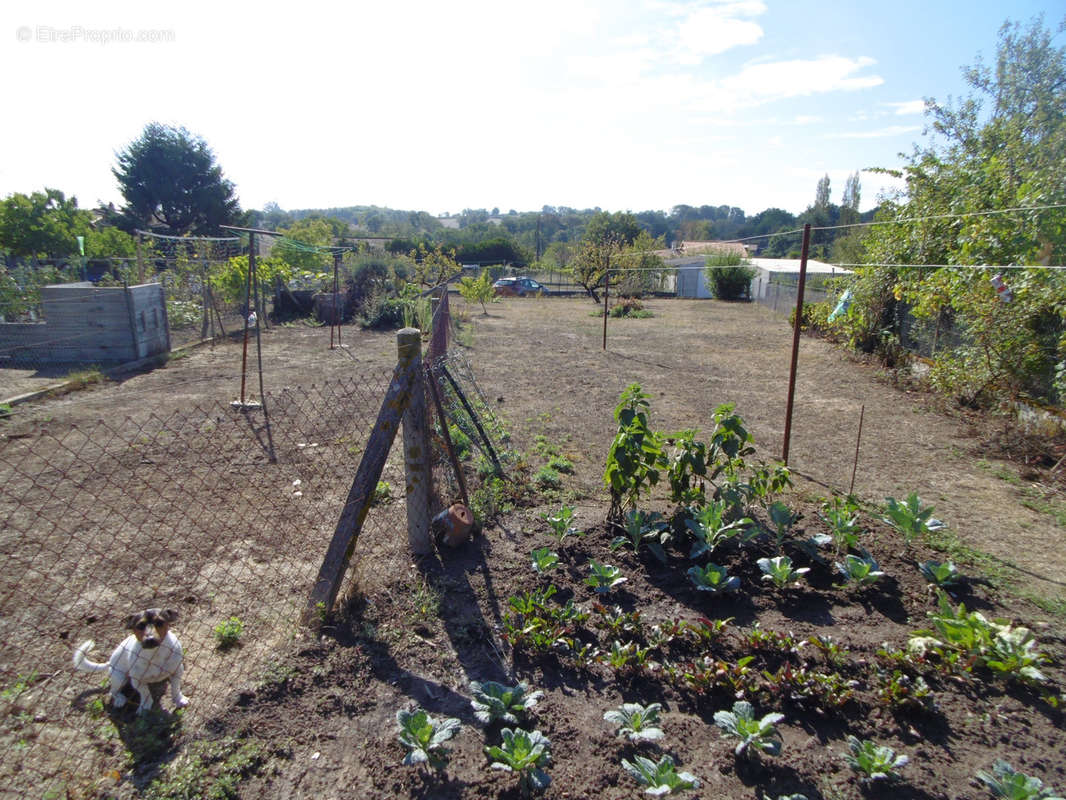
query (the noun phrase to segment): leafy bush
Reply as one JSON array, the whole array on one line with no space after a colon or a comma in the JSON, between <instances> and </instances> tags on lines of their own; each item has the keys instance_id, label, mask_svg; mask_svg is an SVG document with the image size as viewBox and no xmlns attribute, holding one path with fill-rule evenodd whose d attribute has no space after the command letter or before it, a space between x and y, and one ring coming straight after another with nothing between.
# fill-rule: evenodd
<instances>
[{"instance_id":1,"label":"leafy bush","mask_svg":"<svg viewBox=\"0 0 1066 800\"><path fill-rule=\"evenodd\" d=\"M751 280L756 276L756 270L750 266L750 262L737 253L710 254L705 260L705 272L710 289L715 297L722 300L736 300L749 294Z\"/></svg>"},{"instance_id":2,"label":"leafy bush","mask_svg":"<svg viewBox=\"0 0 1066 800\"><path fill-rule=\"evenodd\" d=\"M215 626L213 630L219 650L224 650L232 648L236 646L243 631L243 623L237 616L232 616L227 620L221 622Z\"/></svg>"},{"instance_id":3,"label":"leafy bush","mask_svg":"<svg viewBox=\"0 0 1066 800\"><path fill-rule=\"evenodd\" d=\"M543 466L534 474L534 482L538 488L545 489L557 489L562 487L562 480L560 474L549 466Z\"/></svg>"}]
</instances>

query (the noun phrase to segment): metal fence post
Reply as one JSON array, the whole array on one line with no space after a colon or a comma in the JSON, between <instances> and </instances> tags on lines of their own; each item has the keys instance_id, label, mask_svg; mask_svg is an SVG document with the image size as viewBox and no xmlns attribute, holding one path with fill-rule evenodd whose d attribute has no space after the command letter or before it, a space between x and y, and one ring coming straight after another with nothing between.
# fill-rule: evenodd
<instances>
[{"instance_id":1,"label":"metal fence post","mask_svg":"<svg viewBox=\"0 0 1066 800\"><path fill-rule=\"evenodd\" d=\"M430 487L431 479L428 435L421 347L421 331L416 328L405 328L397 333L398 363L411 375L410 400L403 418L403 438L408 536L411 551L417 555L425 555L433 550L429 531L430 515Z\"/></svg>"}]
</instances>

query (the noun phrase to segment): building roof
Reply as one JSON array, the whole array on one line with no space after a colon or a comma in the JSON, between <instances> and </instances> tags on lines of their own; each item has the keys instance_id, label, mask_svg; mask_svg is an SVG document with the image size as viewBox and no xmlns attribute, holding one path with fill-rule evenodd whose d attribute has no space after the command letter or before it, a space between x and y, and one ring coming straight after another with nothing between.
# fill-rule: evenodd
<instances>
[{"instance_id":1,"label":"building roof","mask_svg":"<svg viewBox=\"0 0 1066 800\"><path fill-rule=\"evenodd\" d=\"M800 259L751 258L750 262L752 266L770 273L798 273L800 269ZM807 265L807 272L818 274L844 274L851 272L847 269L808 258Z\"/></svg>"}]
</instances>

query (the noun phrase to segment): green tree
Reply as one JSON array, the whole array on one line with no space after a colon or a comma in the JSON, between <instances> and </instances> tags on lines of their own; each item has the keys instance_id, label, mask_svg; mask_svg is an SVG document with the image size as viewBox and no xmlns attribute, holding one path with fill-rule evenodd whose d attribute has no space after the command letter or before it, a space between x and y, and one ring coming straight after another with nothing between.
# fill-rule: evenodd
<instances>
[{"instance_id":1,"label":"green tree","mask_svg":"<svg viewBox=\"0 0 1066 800\"><path fill-rule=\"evenodd\" d=\"M494 293L492 278L489 270L483 269L478 278L464 277L460 280L459 291L464 300L468 303L480 303L483 309L483 313L487 316L486 304L493 299Z\"/></svg>"},{"instance_id":2,"label":"green tree","mask_svg":"<svg viewBox=\"0 0 1066 800\"><path fill-rule=\"evenodd\" d=\"M132 258L136 256L136 240L131 236L118 228L108 226L106 227L99 227L89 232L85 241L85 255L90 258Z\"/></svg>"},{"instance_id":3,"label":"green tree","mask_svg":"<svg viewBox=\"0 0 1066 800\"><path fill-rule=\"evenodd\" d=\"M831 192L829 175L825 174L818 182L816 188L816 197L814 205L817 208L827 208L829 205Z\"/></svg>"},{"instance_id":4,"label":"green tree","mask_svg":"<svg viewBox=\"0 0 1066 800\"><path fill-rule=\"evenodd\" d=\"M621 254L624 248L623 240L619 234L612 232L606 232L597 237L587 236L580 241L578 250L570 264L570 270L575 282L583 288L595 303L599 304L598 289L603 286L610 267L619 265ZM613 280L617 281L619 273L615 273Z\"/></svg>"},{"instance_id":5,"label":"green tree","mask_svg":"<svg viewBox=\"0 0 1066 800\"><path fill-rule=\"evenodd\" d=\"M222 224L235 224L242 218L233 183L224 177L212 151L204 140L181 127L173 127L154 122L148 124L141 135L118 154L113 172L126 203L123 212L127 228L161 228L170 235L220 235Z\"/></svg>"},{"instance_id":6,"label":"green tree","mask_svg":"<svg viewBox=\"0 0 1066 800\"><path fill-rule=\"evenodd\" d=\"M14 193L0 202L0 248L13 256L23 258L52 257L64 257L78 253L77 235L87 236L90 228L88 212L78 208L76 197L67 198L60 190L47 188L42 192L35 192L29 195Z\"/></svg>"},{"instance_id":7,"label":"green tree","mask_svg":"<svg viewBox=\"0 0 1066 800\"><path fill-rule=\"evenodd\" d=\"M658 290L662 285L665 269L663 259L654 251L666 249L662 239L655 239L643 229L634 239L631 245L624 249L619 260L619 267L627 271L622 274L618 287L619 293L624 296L639 296L644 293Z\"/></svg>"},{"instance_id":8,"label":"green tree","mask_svg":"<svg viewBox=\"0 0 1066 800\"><path fill-rule=\"evenodd\" d=\"M305 218L294 222L290 227L279 229L284 237L275 243L272 254L279 258L295 270L318 272L331 269L334 256L327 250L334 242L334 228L323 218Z\"/></svg>"},{"instance_id":9,"label":"green tree","mask_svg":"<svg viewBox=\"0 0 1066 800\"><path fill-rule=\"evenodd\" d=\"M923 147L916 146L900 175L906 182L906 195L883 207L877 219L895 224L874 226L863 244L870 264L1015 265L1061 264L1066 256L1066 210L1037 208L1066 202L1066 47L1055 48L1040 16L1027 26L1008 21L1000 30L995 62L991 67L980 61L963 71L971 94L953 105L926 100L934 137ZM931 377L936 385L967 403L1026 391L1059 401L1066 390L1066 282L1058 270L1012 269L1004 275L1015 297L1009 304L998 300L987 270L869 266L859 271L853 307L844 324L854 339L870 341L870 332L887 323L895 333L893 304L906 301L915 316L937 326L950 319L966 343L938 353ZM1015 208L1034 209L1015 213L991 213Z\"/></svg>"}]
</instances>

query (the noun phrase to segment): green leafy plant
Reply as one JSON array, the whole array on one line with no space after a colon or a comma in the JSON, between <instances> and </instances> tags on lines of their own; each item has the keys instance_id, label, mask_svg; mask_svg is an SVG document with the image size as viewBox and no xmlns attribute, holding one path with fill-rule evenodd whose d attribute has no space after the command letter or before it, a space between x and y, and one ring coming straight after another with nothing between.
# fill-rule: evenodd
<instances>
[{"instance_id":1,"label":"green leafy plant","mask_svg":"<svg viewBox=\"0 0 1066 800\"><path fill-rule=\"evenodd\" d=\"M981 770L977 772L975 777L989 789L993 797L1008 800L1065 800L1050 787L1045 787L1040 779L1014 770L1008 762L998 759L994 763L991 773Z\"/></svg>"},{"instance_id":2,"label":"green leafy plant","mask_svg":"<svg viewBox=\"0 0 1066 800\"><path fill-rule=\"evenodd\" d=\"M374 490L371 502L372 505L386 505L392 502L392 486L386 481L380 480L377 484Z\"/></svg>"},{"instance_id":3,"label":"green leafy plant","mask_svg":"<svg viewBox=\"0 0 1066 800\"><path fill-rule=\"evenodd\" d=\"M635 382L624 390L614 411L614 417L617 423L617 431L609 450L606 462L604 481L611 494L612 502L609 518L617 517L625 508L635 507L642 493L656 485L662 472L668 465L659 435L650 428L648 421L649 397Z\"/></svg>"},{"instance_id":4,"label":"green leafy plant","mask_svg":"<svg viewBox=\"0 0 1066 800\"><path fill-rule=\"evenodd\" d=\"M917 493L911 492L904 502L900 503L893 497L886 497L886 507L882 519L903 535L906 545L910 546L916 537L928 532L942 529L945 525L940 521L932 517L933 506L923 507Z\"/></svg>"},{"instance_id":5,"label":"green leafy plant","mask_svg":"<svg viewBox=\"0 0 1066 800\"><path fill-rule=\"evenodd\" d=\"M572 525L574 514L574 507L564 504L557 512L546 512L540 516L548 523L551 529L551 535L560 546L567 536L582 536L583 532Z\"/></svg>"},{"instance_id":6,"label":"green leafy plant","mask_svg":"<svg viewBox=\"0 0 1066 800\"><path fill-rule=\"evenodd\" d=\"M929 583L939 588L946 588L957 584L962 577L954 563L950 561L943 563L933 560L928 560L919 564L919 570Z\"/></svg>"},{"instance_id":7,"label":"green leafy plant","mask_svg":"<svg viewBox=\"0 0 1066 800\"><path fill-rule=\"evenodd\" d=\"M693 559L712 552L722 543L732 538L742 535L747 527L753 524L752 520L746 517L732 521L727 521L730 510L729 503L722 500L711 500L703 507L694 511L692 516L684 522L695 540L689 556Z\"/></svg>"},{"instance_id":8,"label":"green leafy plant","mask_svg":"<svg viewBox=\"0 0 1066 800\"><path fill-rule=\"evenodd\" d=\"M476 719L487 725L499 719L514 726L544 696L544 692L539 690L531 692L527 684L521 683L515 686L508 686L492 681L470 683L473 698L471 702Z\"/></svg>"},{"instance_id":9,"label":"green leafy plant","mask_svg":"<svg viewBox=\"0 0 1066 800\"><path fill-rule=\"evenodd\" d=\"M549 466L543 466L538 469L533 478L533 481L538 488L543 489L559 489L562 485L562 480L560 475L556 470Z\"/></svg>"},{"instance_id":10,"label":"green leafy plant","mask_svg":"<svg viewBox=\"0 0 1066 800\"><path fill-rule=\"evenodd\" d=\"M551 763L550 748L550 740L539 731L504 728L501 732L502 742L500 746L487 746L485 751L491 762L491 768L518 773L522 792L529 793L536 791L542 791L550 785L550 776L542 769Z\"/></svg>"},{"instance_id":11,"label":"green leafy plant","mask_svg":"<svg viewBox=\"0 0 1066 800\"><path fill-rule=\"evenodd\" d=\"M987 620L980 612L968 612L964 604L953 610L945 592L939 591L938 596L938 611L930 614L935 630L920 630L912 633L908 645L908 652L921 656L930 651L936 652L950 664L959 664L964 670L977 666L983 666L995 672L1037 682L1044 682L1046 678L1037 666L1048 659L1038 648L1037 640L1027 628L1016 626L1004 619Z\"/></svg>"},{"instance_id":12,"label":"green leafy plant","mask_svg":"<svg viewBox=\"0 0 1066 800\"><path fill-rule=\"evenodd\" d=\"M642 546L646 546L659 561L665 563L666 555L663 547L664 541L669 535L666 523L658 512L645 513L632 508L624 517L621 526L623 534L614 537L609 544L610 549L615 550L627 545L631 547L635 553L639 554Z\"/></svg>"},{"instance_id":13,"label":"green leafy plant","mask_svg":"<svg viewBox=\"0 0 1066 800\"><path fill-rule=\"evenodd\" d=\"M231 616L230 618L219 623L215 626L213 630L216 640L218 649L223 650L229 649L235 647L239 642L240 637L243 631L243 623L237 616Z\"/></svg>"},{"instance_id":14,"label":"green leafy plant","mask_svg":"<svg viewBox=\"0 0 1066 800\"><path fill-rule=\"evenodd\" d=\"M768 510L769 517L775 529L777 551L781 552L785 540L791 531L793 526L799 517L782 502L778 501L771 504Z\"/></svg>"},{"instance_id":15,"label":"green leafy plant","mask_svg":"<svg viewBox=\"0 0 1066 800\"><path fill-rule=\"evenodd\" d=\"M746 701L738 701L733 706L732 711L720 710L714 714L714 722L723 732L723 738L733 738L739 740L734 753L738 757L747 755L749 750L753 749L775 756L781 752L782 741L775 725L784 718L784 714L776 713L765 714L761 719L755 719L752 705Z\"/></svg>"},{"instance_id":16,"label":"green leafy plant","mask_svg":"<svg viewBox=\"0 0 1066 800\"><path fill-rule=\"evenodd\" d=\"M835 562L836 569L844 578L846 583L858 586L867 586L873 584L886 574L880 568L877 562L872 555L866 554L859 556L851 554L845 554L843 562Z\"/></svg>"},{"instance_id":17,"label":"green leafy plant","mask_svg":"<svg viewBox=\"0 0 1066 800\"><path fill-rule=\"evenodd\" d=\"M776 464L771 467L764 464L760 464L752 468L748 481L750 496L768 507L772 505L774 497L793 485L791 477L791 471L784 464Z\"/></svg>"},{"instance_id":18,"label":"green leafy plant","mask_svg":"<svg viewBox=\"0 0 1066 800\"><path fill-rule=\"evenodd\" d=\"M559 558L558 553L547 547L543 547L532 550L530 554L533 568L537 573L544 573L552 569L558 564Z\"/></svg>"},{"instance_id":19,"label":"green leafy plant","mask_svg":"<svg viewBox=\"0 0 1066 800\"><path fill-rule=\"evenodd\" d=\"M663 732L659 725L662 706L658 703L652 703L646 706L636 703L624 703L616 709L609 710L604 713L603 719L616 726L618 735L626 736L631 742L654 741L663 738Z\"/></svg>"},{"instance_id":20,"label":"green leafy plant","mask_svg":"<svg viewBox=\"0 0 1066 800\"><path fill-rule=\"evenodd\" d=\"M615 566L599 562L594 559L589 559L588 566L591 574L586 578L585 583L590 586L599 594L606 594L614 587L628 580L626 577L622 576L620 569Z\"/></svg>"},{"instance_id":21,"label":"green leafy plant","mask_svg":"<svg viewBox=\"0 0 1066 800\"><path fill-rule=\"evenodd\" d=\"M732 253L715 253L706 257L705 272L708 284L716 298L722 300L737 300L749 293L751 281L756 276L756 270L750 266L750 261L740 255Z\"/></svg>"},{"instance_id":22,"label":"green leafy plant","mask_svg":"<svg viewBox=\"0 0 1066 800\"><path fill-rule=\"evenodd\" d=\"M835 497L823 503L819 515L829 528L836 552L838 556L858 547L859 540L862 530L858 520L859 504L849 495L848 497Z\"/></svg>"},{"instance_id":23,"label":"green leafy plant","mask_svg":"<svg viewBox=\"0 0 1066 800\"><path fill-rule=\"evenodd\" d=\"M798 583L810 569L806 567L794 568L791 559L787 556L779 556L772 558L761 558L756 561L760 569L764 573L763 580L772 582L779 588L783 588L788 585Z\"/></svg>"},{"instance_id":24,"label":"green leafy plant","mask_svg":"<svg viewBox=\"0 0 1066 800\"><path fill-rule=\"evenodd\" d=\"M890 747L879 745L871 740L861 740L849 734L847 741L850 752L845 754L844 758L852 769L859 774L861 782L870 782L878 780L894 780L900 778L896 770L906 765L909 761L908 757L903 755L897 756Z\"/></svg>"},{"instance_id":25,"label":"green leafy plant","mask_svg":"<svg viewBox=\"0 0 1066 800\"><path fill-rule=\"evenodd\" d=\"M670 755L663 755L657 763L645 757L636 755L632 763L624 758L621 763L623 768L641 785L646 787L645 794L660 795L698 788L701 783L695 776L687 772L677 772L675 763Z\"/></svg>"},{"instance_id":26,"label":"green leafy plant","mask_svg":"<svg viewBox=\"0 0 1066 800\"><path fill-rule=\"evenodd\" d=\"M400 710L396 714L399 741L408 751L402 763L409 766L426 763L437 769L443 767L447 759L447 751L443 744L454 737L462 725L457 718L440 719L432 717L423 709L417 707L414 711Z\"/></svg>"},{"instance_id":27,"label":"green leafy plant","mask_svg":"<svg viewBox=\"0 0 1066 800\"><path fill-rule=\"evenodd\" d=\"M933 708L932 692L925 680L920 676L913 678L898 668L889 673L883 673L879 676L878 699L885 705L898 710L929 710Z\"/></svg>"},{"instance_id":28,"label":"green leafy plant","mask_svg":"<svg viewBox=\"0 0 1066 800\"><path fill-rule=\"evenodd\" d=\"M736 591L740 585L740 578L727 575L727 568L709 562L704 567L694 566L688 569L686 574L698 590L714 593Z\"/></svg>"},{"instance_id":29,"label":"green leafy plant","mask_svg":"<svg viewBox=\"0 0 1066 800\"><path fill-rule=\"evenodd\" d=\"M708 457L706 444L695 439L697 431L685 430L672 435L673 450L669 459L667 475L671 491L671 499L680 505L701 504L706 501L704 481L708 478Z\"/></svg>"}]
</instances>

